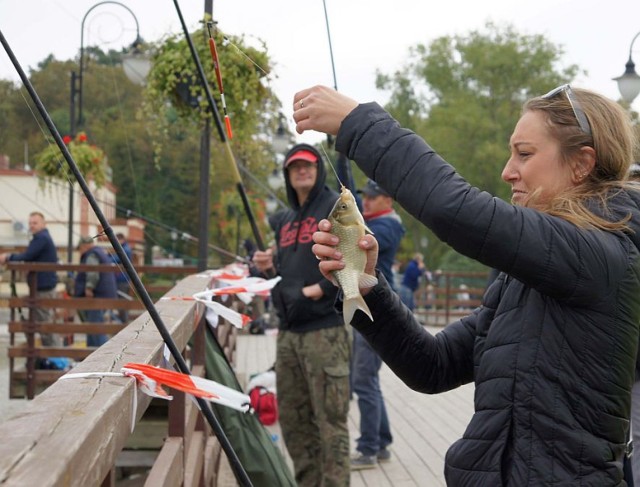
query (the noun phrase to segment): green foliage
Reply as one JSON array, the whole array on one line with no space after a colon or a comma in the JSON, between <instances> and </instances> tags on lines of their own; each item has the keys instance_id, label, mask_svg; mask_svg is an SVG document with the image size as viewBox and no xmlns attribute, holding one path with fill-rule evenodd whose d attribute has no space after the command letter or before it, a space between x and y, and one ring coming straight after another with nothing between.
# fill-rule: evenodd
<instances>
[{"instance_id":1,"label":"green foliage","mask_svg":"<svg viewBox=\"0 0 640 487\"><path fill-rule=\"evenodd\" d=\"M537 96L562 83L570 81L580 71L576 65L558 68L563 51L540 35L521 35L510 26L499 26L487 22L483 31L473 31L465 35L439 37L427 45L420 44L410 50L410 59L406 66L391 76L378 73L377 87L392 90L390 101L386 107L396 119L419 134L473 185L494 195L505 199L510 197L509 187L501 181L501 172L509 156L508 144L511 133L520 115L522 104L530 97ZM423 229L429 241L428 265L441 267L449 248L429 231Z\"/></svg>"},{"instance_id":2,"label":"green foliage","mask_svg":"<svg viewBox=\"0 0 640 487\"><path fill-rule=\"evenodd\" d=\"M101 187L106 181L105 171L107 164L107 158L104 152L98 147L88 142L87 136L84 132L80 132L73 140L70 136L65 136L64 141L67 146L69 151L79 170L86 180L93 180L97 187ZM70 176L67 169L67 165L58 147L53 140L49 139L49 145L35 157L36 163L35 168L41 181L45 182L53 178L66 181Z\"/></svg>"},{"instance_id":3,"label":"green foliage","mask_svg":"<svg viewBox=\"0 0 640 487\"><path fill-rule=\"evenodd\" d=\"M146 227L147 248L157 244L189 262L197 253L197 245L192 237L199 233L199 179L201 138L208 108L184 109L163 96L154 101L152 91L157 88L161 72L153 68L147 88L129 82L118 63L122 53L111 51L104 53L97 47L86 47L83 77L83 121L79 128L109 156L109 164L113 170L113 183L118 189L118 217L132 216L122 210L130 209L150 220ZM279 103L269 89L265 74L259 71L231 45L227 46L219 39L218 50L234 132L232 144L236 157L260 181L265 179L274 166L275 157L267 141L277 128ZM38 154L47 148L42 121L34 121L35 109L25 91L9 81L0 81L0 109L3 114L0 124L0 153L8 154L15 165L26 154ZM49 55L29 76L61 134L70 134L70 71L80 71L77 62L57 60ZM232 197L222 192L235 186L230 159L209 117L211 129L210 242L223 248L216 240L227 217L220 199ZM251 180L245 179L247 189L261 230L265 230L261 188L252 187ZM184 40L173 38L166 50L170 53L174 43L182 49L177 55L183 64L179 71L195 74L194 64ZM206 40L201 32L193 36L211 84L215 79ZM269 68L265 51L247 48L246 52L268 72ZM243 212L240 227L242 239L252 237ZM156 113L147 105L142 109L142 99L147 103L160 103L163 108ZM226 236L225 244L235 245L236 234ZM162 48L157 46L156 63L162 63ZM161 155L154 153L154 143L162 143ZM241 40L234 39L234 44L244 50ZM212 94L217 101L219 96L213 84ZM180 232L171 232L168 227L176 228Z\"/></svg>"},{"instance_id":4,"label":"green foliage","mask_svg":"<svg viewBox=\"0 0 640 487\"><path fill-rule=\"evenodd\" d=\"M212 197L211 241L224 248L236 247L246 238L253 237L236 188L237 182L230 152L218 137L217 126L210 109L206 90L202 85L187 42L181 34L167 39L157 49L145 92L142 114L148 128L157 169L164 172L166 163L171 165L171 157L166 157L176 140L191 141L192 147L198 147L195 136L208 124L214 133L214 139L210 149L212 165L211 193ZM245 45L242 37L223 38L219 33L215 35L227 106L233 129L232 150L237 164L241 164L259 180L265 180L273 166L275 157L268 143L270 138L264 135L275 133L278 119L275 115L280 107L280 103L268 87L267 78L270 68L270 61L266 52ZM216 79L206 29L190 34L209 83ZM265 232L264 203L255 196L251 200L254 216L261 231ZM197 167L192 157L188 173L194 185L189 191L189 195L197 194L196 177ZM223 111L217 86L212 84L209 89L216 103L218 114L222 117ZM227 208L238 208L233 218L239 218L240 224L235 226L228 224ZM251 193L252 189L249 183L246 191Z\"/></svg>"},{"instance_id":5,"label":"green foliage","mask_svg":"<svg viewBox=\"0 0 640 487\"><path fill-rule=\"evenodd\" d=\"M267 53L245 45L243 38L229 37L228 42L216 31L215 36L227 107L233 130L233 148L240 159L256 161L256 157L264 160L265 156L273 157L265 149L266 139L258 137L260 133L275 133L278 118L272 116L281 105L267 85L267 78L270 68ZM181 34L167 39L158 47L148 79L144 97L143 114L148 123L157 161L172 134L184 130L192 130L203 125L206 120L215 121L209 107L207 92L202 85L187 42ZM211 85L209 89L215 101L218 113L222 118L223 111L217 86L212 84L216 77L211 54L209 50L206 28L190 34L206 76Z\"/></svg>"}]
</instances>

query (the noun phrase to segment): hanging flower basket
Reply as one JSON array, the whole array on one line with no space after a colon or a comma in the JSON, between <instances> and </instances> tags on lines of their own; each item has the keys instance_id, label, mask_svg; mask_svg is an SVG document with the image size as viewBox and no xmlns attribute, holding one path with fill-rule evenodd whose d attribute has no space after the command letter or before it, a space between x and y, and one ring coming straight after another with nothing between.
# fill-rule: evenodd
<instances>
[{"instance_id":1,"label":"hanging flower basket","mask_svg":"<svg viewBox=\"0 0 640 487\"><path fill-rule=\"evenodd\" d=\"M81 132L73 139L69 136L63 137L63 141L67 146L81 173L86 180L92 179L98 187L102 186L106 180L105 171L107 163L107 157L103 151L99 147L89 144L86 133ZM69 171L67 163L57 146L52 142L41 152L36 157L36 170L39 176L45 180L54 178L66 180L69 178Z\"/></svg>"}]
</instances>

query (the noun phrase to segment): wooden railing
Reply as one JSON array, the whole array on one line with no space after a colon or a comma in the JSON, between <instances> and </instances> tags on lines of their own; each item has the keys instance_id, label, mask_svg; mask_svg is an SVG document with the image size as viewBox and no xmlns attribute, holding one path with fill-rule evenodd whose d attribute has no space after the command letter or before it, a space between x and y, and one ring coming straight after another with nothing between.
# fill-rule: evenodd
<instances>
[{"instance_id":1,"label":"wooden railing","mask_svg":"<svg viewBox=\"0 0 640 487\"><path fill-rule=\"evenodd\" d=\"M65 372L60 370L37 369L40 360L55 357L66 357L75 361L82 360L95 351L95 347L79 346L73 343L75 334L103 334L112 335L122 330L127 324L113 321L99 323L79 322L76 318L76 310L121 310L140 311L145 308L140 301L133 297L129 300L121 299L87 298L61 297L49 299L38 298L35 289L36 272L52 271L62 274L68 273L74 275L78 272L122 272L116 265L52 264L11 262L6 265L11 274L12 287L24 280L26 275L30 275L29 292L28 296L14 296L7 299L10 310L10 320L8 326L10 334L9 357L9 398L26 397L31 400L37 392L44 389ZM152 266L141 266L136 269L143 276L150 273L175 276L189 275L195 272L194 267L182 267L172 268ZM65 336L67 344L61 347L43 346L38 339L40 333L53 333ZM56 309L57 319L53 322L39 322L34 320L34 308ZM170 289L156 286L153 290L157 293Z\"/></svg>"},{"instance_id":2,"label":"wooden railing","mask_svg":"<svg viewBox=\"0 0 640 487\"><path fill-rule=\"evenodd\" d=\"M141 420L151 401L150 397L136 392L135 382L129 378L111 378L59 380L28 402L21 413L0 424L0 483L4 486L115 486L116 466L127 462L127 445L142 426ZM224 456L216 439L202 419L196 405L178 392L168 406L168 420L159 434L164 439L161 449L153 455L151 468L145 486L184 486L217 485L214 481ZM158 331L148 314L144 313L124 328L103 346L91 353L74 368L73 372L115 372L128 362L159 364L163 356L164 344ZM155 306L179 350L183 350L194 374L202 375L204 370L204 310L201 304L185 300L161 300ZM167 295L175 297L190 296L205 289L209 283L200 277L190 276L180 281ZM221 322L217 329L218 339L231 360L234 349L235 329Z\"/></svg>"},{"instance_id":3,"label":"wooden railing","mask_svg":"<svg viewBox=\"0 0 640 487\"><path fill-rule=\"evenodd\" d=\"M422 284L416 293L415 300L416 305L414 312L423 322L431 324L447 324L455 319L466 315L481 304L481 299L484 293L489 273L485 272L438 272L433 275L433 282L426 285Z\"/></svg>"}]
</instances>

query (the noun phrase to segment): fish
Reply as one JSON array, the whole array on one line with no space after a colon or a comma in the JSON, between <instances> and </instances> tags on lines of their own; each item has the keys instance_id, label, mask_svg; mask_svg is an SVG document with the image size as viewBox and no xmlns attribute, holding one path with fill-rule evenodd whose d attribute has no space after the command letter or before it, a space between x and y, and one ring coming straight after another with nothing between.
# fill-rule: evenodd
<instances>
[{"instance_id":1,"label":"fish","mask_svg":"<svg viewBox=\"0 0 640 487\"><path fill-rule=\"evenodd\" d=\"M366 261L366 252L358 246L358 242L367 233L374 234L366 225L364 219L357 206L356 200L349 189L342 185L340 195L327 218L331 224L331 233L339 238L337 249L342 253L345 264L345 269L333 271L333 275L343 292L343 317L345 323L350 323L356 310L360 309L373 321L371 313L359 290L360 287L371 287L377 284L377 278L364 272Z\"/></svg>"}]
</instances>

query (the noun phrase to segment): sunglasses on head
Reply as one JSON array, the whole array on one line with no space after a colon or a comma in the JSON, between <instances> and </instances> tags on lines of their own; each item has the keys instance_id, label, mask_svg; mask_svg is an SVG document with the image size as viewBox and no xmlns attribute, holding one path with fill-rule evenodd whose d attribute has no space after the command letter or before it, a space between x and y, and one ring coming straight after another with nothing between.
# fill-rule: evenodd
<instances>
[{"instance_id":1,"label":"sunglasses on head","mask_svg":"<svg viewBox=\"0 0 640 487\"><path fill-rule=\"evenodd\" d=\"M592 135L591 127L584 111L580 103L575 96L569 84L564 84L552 90L540 98L549 99L563 92L566 93L567 98L572 108L575 117L578 122L579 126L584 133L590 136Z\"/></svg>"}]
</instances>

